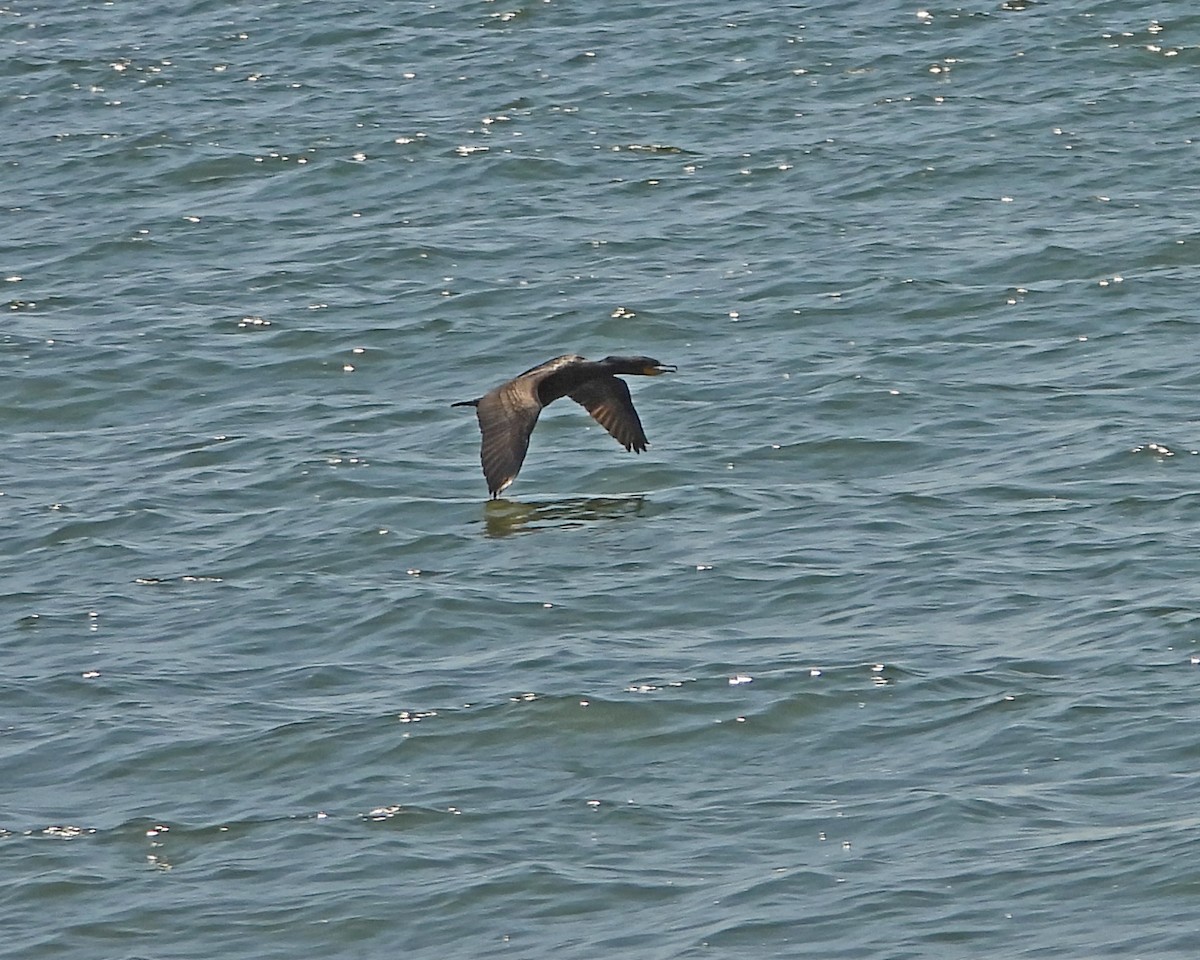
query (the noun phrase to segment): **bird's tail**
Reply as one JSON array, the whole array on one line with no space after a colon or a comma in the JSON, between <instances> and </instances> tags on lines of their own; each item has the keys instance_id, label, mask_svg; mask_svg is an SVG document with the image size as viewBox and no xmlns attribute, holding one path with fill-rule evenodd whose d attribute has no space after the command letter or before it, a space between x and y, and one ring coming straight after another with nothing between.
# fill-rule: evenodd
<instances>
[{"instance_id":1,"label":"bird's tail","mask_svg":"<svg viewBox=\"0 0 1200 960\"><path fill-rule=\"evenodd\" d=\"M479 399L462 401L452 403L450 406L455 407L465 406L478 407Z\"/></svg>"}]
</instances>

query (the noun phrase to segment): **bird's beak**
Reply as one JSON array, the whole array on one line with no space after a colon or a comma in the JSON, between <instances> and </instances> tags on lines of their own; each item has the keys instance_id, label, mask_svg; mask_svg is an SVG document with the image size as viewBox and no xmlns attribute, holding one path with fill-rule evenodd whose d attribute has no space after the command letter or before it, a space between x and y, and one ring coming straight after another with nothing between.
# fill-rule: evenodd
<instances>
[{"instance_id":1,"label":"bird's beak","mask_svg":"<svg viewBox=\"0 0 1200 960\"><path fill-rule=\"evenodd\" d=\"M648 366L643 370L645 376L655 376L667 373L672 373L677 372L677 366L670 364L660 364L656 366Z\"/></svg>"}]
</instances>

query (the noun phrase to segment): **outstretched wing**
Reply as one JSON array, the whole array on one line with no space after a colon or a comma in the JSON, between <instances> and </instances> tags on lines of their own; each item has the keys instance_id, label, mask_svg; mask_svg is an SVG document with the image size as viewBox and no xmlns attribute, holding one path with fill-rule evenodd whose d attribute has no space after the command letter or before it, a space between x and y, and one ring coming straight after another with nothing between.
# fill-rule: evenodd
<instances>
[{"instance_id":1,"label":"outstretched wing","mask_svg":"<svg viewBox=\"0 0 1200 960\"><path fill-rule=\"evenodd\" d=\"M605 376L590 380L570 392L569 396L578 403L585 407L591 416L628 450L640 453L647 448L648 442L638 415L633 405L628 387L624 381L614 376Z\"/></svg>"},{"instance_id":2,"label":"outstretched wing","mask_svg":"<svg viewBox=\"0 0 1200 960\"><path fill-rule=\"evenodd\" d=\"M542 406L529 382L518 379L504 384L479 399L476 411L482 435L481 463L491 496L496 497L513 482L523 463L528 449L529 439L539 416Z\"/></svg>"}]
</instances>

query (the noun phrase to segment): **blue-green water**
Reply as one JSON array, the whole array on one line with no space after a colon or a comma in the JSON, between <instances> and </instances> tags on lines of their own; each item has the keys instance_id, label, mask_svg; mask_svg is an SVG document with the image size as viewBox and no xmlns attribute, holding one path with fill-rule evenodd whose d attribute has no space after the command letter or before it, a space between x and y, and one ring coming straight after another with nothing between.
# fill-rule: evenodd
<instances>
[{"instance_id":1,"label":"blue-green water","mask_svg":"<svg viewBox=\"0 0 1200 960\"><path fill-rule=\"evenodd\" d=\"M2 459L0 465L0 956L21 958L410 957L1192 958L1200 893L1200 665L1197 313L1200 18L1184 3L1051 2L966 5L641 3L9 3L0 6ZM653 448L631 457L568 400L546 410L509 501L487 505L474 417L449 405L562 352L650 354L681 373L631 384Z\"/></svg>"}]
</instances>

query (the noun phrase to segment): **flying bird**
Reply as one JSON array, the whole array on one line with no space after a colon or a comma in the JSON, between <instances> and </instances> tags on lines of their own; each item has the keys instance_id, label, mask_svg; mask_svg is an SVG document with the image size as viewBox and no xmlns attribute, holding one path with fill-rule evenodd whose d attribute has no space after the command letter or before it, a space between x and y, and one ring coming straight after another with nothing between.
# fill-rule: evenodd
<instances>
[{"instance_id":1,"label":"flying bird","mask_svg":"<svg viewBox=\"0 0 1200 960\"><path fill-rule=\"evenodd\" d=\"M576 401L626 449L639 453L647 448L648 442L626 384L616 374L653 376L676 371L676 367L645 356L610 356L598 361L589 361L579 355L563 355L543 363L496 387L478 399L458 402L451 405L475 407L482 435L481 462L491 497L496 499L515 479L526 456L530 437L542 408L566 395Z\"/></svg>"}]
</instances>

